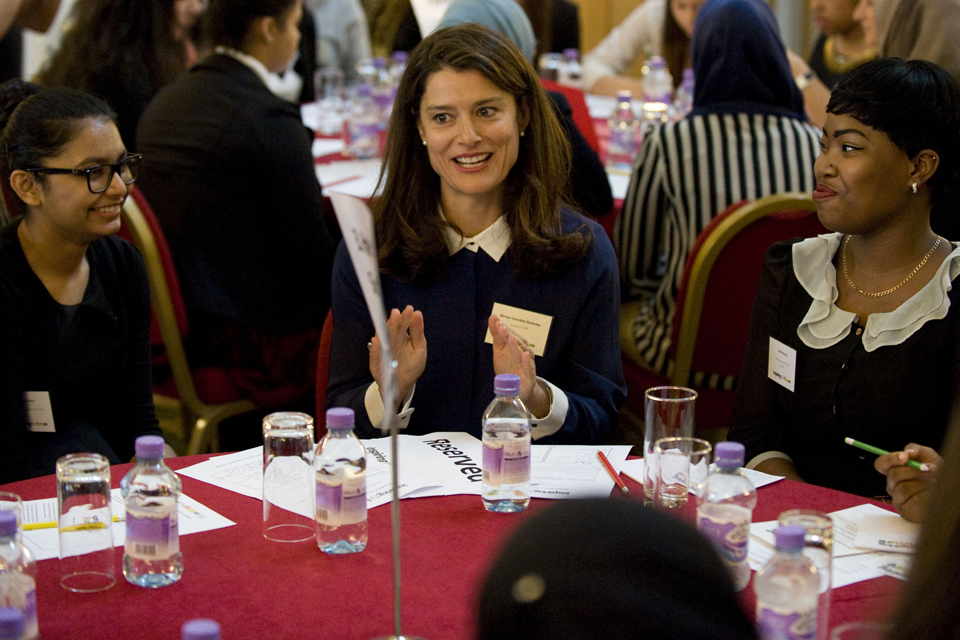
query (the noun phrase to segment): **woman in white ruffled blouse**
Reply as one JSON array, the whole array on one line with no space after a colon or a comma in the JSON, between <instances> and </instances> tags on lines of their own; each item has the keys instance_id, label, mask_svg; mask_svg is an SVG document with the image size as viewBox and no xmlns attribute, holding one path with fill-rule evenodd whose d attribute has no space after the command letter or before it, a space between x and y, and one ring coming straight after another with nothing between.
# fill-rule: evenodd
<instances>
[{"instance_id":1,"label":"woman in white ruffled blouse","mask_svg":"<svg viewBox=\"0 0 960 640\"><path fill-rule=\"evenodd\" d=\"M885 494L887 479L874 469L874 456L844 444L846 436L892 451L902 451L909 442L938 448L945 432L954 384L960 324L952 282L960 272L960 248L930 230L931 209L954 205L960 159L960 86L945 70L929 62L885 59L864 64L844 78L832 94L815 169L818 184L814 196L821 222L834 234L774 245L767 253L764 272L753 311L750 343L738 389L729 438L746 444L748 467L872 497ZM917 472L907 479L919 488L930 481L930 473Z\"/></svg>"}]
</instances>

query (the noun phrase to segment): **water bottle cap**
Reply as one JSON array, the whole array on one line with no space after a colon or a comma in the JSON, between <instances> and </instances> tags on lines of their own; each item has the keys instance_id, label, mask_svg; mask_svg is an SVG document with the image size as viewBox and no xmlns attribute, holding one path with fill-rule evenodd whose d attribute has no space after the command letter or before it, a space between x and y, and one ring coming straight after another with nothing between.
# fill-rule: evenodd
<instances>
[{"instance_id":1,"label":"water bottle cap","mask_svg":"<svg viewBox=\"0 0 960 640\"><path fill-rule=\"evenodd\" d=\"M632 92L628 90L622 90L617 92L617 98L618 102L630 102L632 99Z\"/></svg>"},{"instance_id":2,"label":"water bottle cap","mask_svg":"<svg viewBox=\"0 0 960 640\"><path fill-rule=\"evenodd\" d=\"M362 83L356 86L356 94L359 96L371 96L371 89L370 84Z\"/></svg>"},{"instance_id":3,"label":"water bottle cap","mask_svg":"<svg viewBox=\"0 0 960 640\"><path fill-rule=\"evenodd\" d=\"M648 66L652 69L662 69L666 67L666 61L664 57L660 56L653 56L648 62Z\"/></svg>"},{"instance_id":4,"label":"water bottle cap","mask_svg":"<svg viewBox=\"0 0 960 640\"><path fill-rule=\"evenodd\" d=\"M575 60L579 59L579 50L575 48L568 48L563 50L563 55L566 60Z\"/></svg>"},{"instance_id":5,"label":"water bottle cap","mask_svg":"<svg viewBox=\"0 0 960 640\"><path fill-rule=\"evenodd\" d=\"M352 428L355 423L355 415L353 410L348 408L332 408L326 411L326 421L328 429L343 429Z\"/></svg>"},{"instance_id":6,"label":"water bottle cap","mask_svg":"<svg viewBox=\"0 0 960 640\"><path fill-rule=\"evenodd\" d=\"M378 56L373 59L373 63L375 68L382 69L386 67L386 58Z\"/></svg>"},{"instance_id":7,"label":"water bottle cap","mask_svg":"<svg viewBox=\"0 0 960 640\"><path fill-rule=\"evenodd\" d=\"M689 80L692 81L694 80L694 72L692 68L687 68L683 70L682 79L685 81Z\"/></svg>"},{"instance_id":8,"label":"water bottle cap","mask_svg":"<svg viewBox=\"0 0 960 640\"><path fill-rule=\"evenodd\" d=\"M12 511L0 511L0 536L8 536L15 535L17 531L17 515Z\"/></svg>"},{"instance_id":9,"label":"water bottle cap","mask_svg":"<svg viewBox=\"0 0 960 640\"><path fill-rule=\"evenodd\" d=\"M151 435L147 435L136 438L135 443L135 454L137 458L155 459L163 457L164 449L164 440L161 436Z\"/></svg>"},{"instance_id":10,"label":"water bottle cap","mask_svg":"<svg viewBox=\"0 0 960 640\"><path fill-rule=\"evenodd\" d=\"M20 610L15 608L4 607L0 609L0 638L21 638L25 630L25 623L23 614Z\"/></svg>"},{"instance_id":11,"label":"water bottle cap","mask_svg":"<svg viewBox=\"0 0 960 640\"><path fill-rule=\"evenodd\" d=\"M394 51L391 57L393 61L398 62L406 62L408 59L408 52L404 51Z\"/></svg>"},{"instance_id":12,"label":"water bottle cap","mask_svg":"<svg viewBox=\"0 0 960 640\"><path fill-rule=\"evenodd\" d=\"M743 466L745 454L745 448L743 444L737 442L727 441L717 443L714 449L714 460L717 465L722 468L739 467Z\"/></svg>"},{"instance_id":13,"label":"water bottle cap","mask_svg":"<svg viewBox=\"0 0 960 640\"><path fill-rule=\"evenodd\" d=\"M775 539L775 546L778 551L797 551L801 549L805 546L805 539L806 531L804 527L795 525L781 526L774 531Z\"/></svg>"},{"instance_id":14,"label":"water bottle cap","mask_svg":"<svg viewBox=\"0 0 960 640\"><path fill-rule=\"evenodd\" d=\"M221 640L221 626L214 620L201 618L190 620L184 623L182 627L182 640Z\"/></svg>"},{"instance_id":15,"label":"water bottle cap","mask_svg":"<svg viewBox=\"0 0 960 640\"><path fill-rule=\"evenodd\" d=\"M500 374L495 377L495 383L494 387L496 395L518 395L520 390L521 384L520 376L513 374Z\"/></svg>"}]
</instances>

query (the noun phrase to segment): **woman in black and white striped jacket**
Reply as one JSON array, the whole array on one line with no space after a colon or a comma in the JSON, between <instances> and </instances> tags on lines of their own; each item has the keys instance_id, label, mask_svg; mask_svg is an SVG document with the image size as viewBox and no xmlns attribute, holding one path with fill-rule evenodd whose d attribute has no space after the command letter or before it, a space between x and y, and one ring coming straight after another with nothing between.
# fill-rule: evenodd
<instances>
[{"instance_id":1,"label":"woman in black and white striped jacket","mask_svg":"<svg viewBox=\"0 0 960 640\"><path fill-rule=\"evenodd\" d=\"M659 126L647 133L634 167L623 211L614 230L625 299L641 299L630 330L637 349L626 349L638 363L666 375L670 366L668 355L678 290L687 256L699 234L713 218L732 203L792 191L812 191L815 186L813 164L819 152L820 131L805 121L802 96L793 79L773 12L763 0L709 0L698 13L693 39L693 62L696 81L693 112L684 120Z\"/></svg>"}]
</instances>

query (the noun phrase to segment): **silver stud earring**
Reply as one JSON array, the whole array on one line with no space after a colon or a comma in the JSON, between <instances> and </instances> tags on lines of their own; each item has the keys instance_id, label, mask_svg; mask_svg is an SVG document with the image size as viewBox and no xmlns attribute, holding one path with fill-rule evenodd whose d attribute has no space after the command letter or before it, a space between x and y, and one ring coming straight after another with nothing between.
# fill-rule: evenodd
<instances>
[{"instance_id":1,"label":"silver stud earring","mask_svg":"<svg viewBox=\"0 0 960 640\"><path fill-rule=\"evenodd\" d=\"M915 181L912 185L912 191L915 195L918 191L918 186L916 182Z\"/></svg>"}]
</instances>

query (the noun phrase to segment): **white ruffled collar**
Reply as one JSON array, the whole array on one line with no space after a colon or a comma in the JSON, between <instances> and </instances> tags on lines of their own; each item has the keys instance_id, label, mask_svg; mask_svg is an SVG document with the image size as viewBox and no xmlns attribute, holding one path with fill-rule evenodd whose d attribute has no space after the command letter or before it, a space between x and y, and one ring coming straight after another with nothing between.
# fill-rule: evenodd
<instances>
[{"instance_id":1,"label":"white ruffled collar","mask_svg":"<svg viewBox=\"0 0 960 640\"><path fill-rule=\"evenodd\" d=\"M810 348L824 349L839 343L850 333L852 325L858 321L857 314L838 308L835 303L838 298L837 273L832 261L841 243L842 233L833 233L807 239L793 245L792 252L795 277L814 300L797 330L799 339ZM893 311L871 314L867 319L862 338L865 351L871 352L881 347L901 344L928 322L946 317L950 307L949 293L953 281L960 272L960 247L955 244L953 250L940 266L935 276L923 288Z\"/></svg>"}]
</instances>

